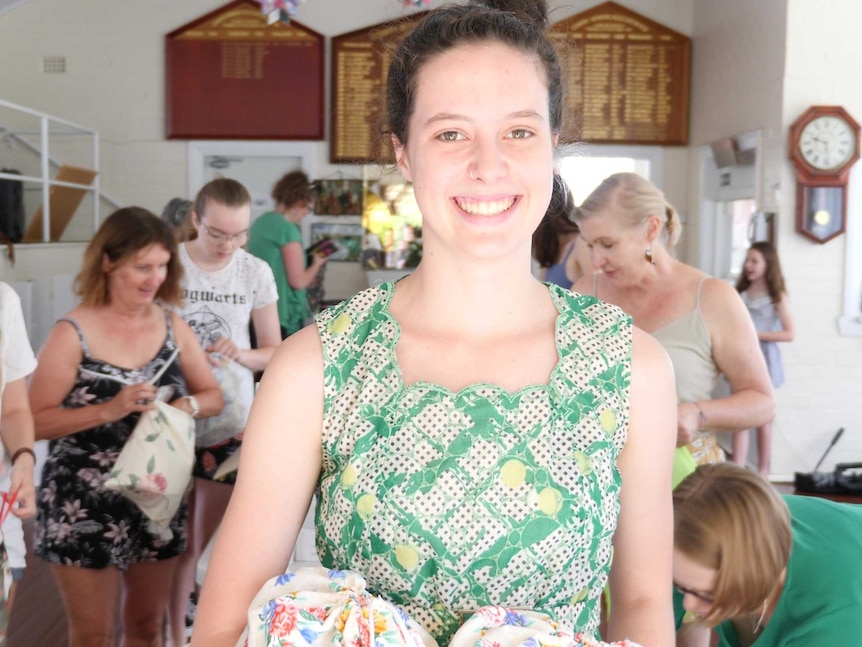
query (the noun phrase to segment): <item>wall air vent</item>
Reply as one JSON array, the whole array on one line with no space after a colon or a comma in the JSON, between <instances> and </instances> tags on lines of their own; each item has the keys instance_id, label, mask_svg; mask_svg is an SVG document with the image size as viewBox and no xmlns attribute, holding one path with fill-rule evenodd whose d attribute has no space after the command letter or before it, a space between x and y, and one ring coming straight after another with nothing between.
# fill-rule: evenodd
<instances>
[{"instance_id":1,"label":"wall air vent","mask_svg":"<svg viewBox=\"0 0 862 647\"><path fill-rule=\"evenodd\" d=\"M44 56L42 59L42 73L47 74L66 74L66 56Z\"/></svg>"}]
</instances>

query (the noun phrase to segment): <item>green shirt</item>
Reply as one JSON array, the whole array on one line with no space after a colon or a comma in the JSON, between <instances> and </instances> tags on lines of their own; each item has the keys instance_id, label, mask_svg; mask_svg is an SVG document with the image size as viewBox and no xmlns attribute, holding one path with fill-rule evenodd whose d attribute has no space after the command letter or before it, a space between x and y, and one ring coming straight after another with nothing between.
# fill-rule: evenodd
<instances>
[{"instance_id":1,"label":"green shirt","mask_svg":"<svg viewBox=\"0 0 862 647\"><path fill-rule=\"evenodd\" d=\"M250 230L250 236L247 246L247 251L266 262L271 268L275 278L278 295L278 308L280 324L290 335L302 328L311 315L306 296L306 289L293 289L288 282L283 260L282 249L288 243L297 242L302 245L301 229L294 223L287 220L282 214L275 212L267 212L258 217L253 223Z\"/></svg>"},{"instance_id":2,"label":"green shirt","mask_svg":"<svg viewBox=\"0 0 862 647\"><path fill-rule=\"evenodd\" d=\"M771 618L761 634L754 643L754 647L810 647L814 645L858 645L862 640L862 506L835 503L821 498L788 495L784 497L790 510L793 540L784 589ZM717 626L721 647L740 647L733 624L729 621Z\"/></svg>"}]
</instances>

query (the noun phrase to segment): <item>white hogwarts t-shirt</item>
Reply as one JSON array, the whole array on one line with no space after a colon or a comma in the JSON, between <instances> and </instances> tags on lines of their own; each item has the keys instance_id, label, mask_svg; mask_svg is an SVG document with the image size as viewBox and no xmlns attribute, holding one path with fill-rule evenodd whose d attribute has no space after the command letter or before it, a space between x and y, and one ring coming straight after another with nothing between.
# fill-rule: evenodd
<instances>
[{"instance_id":1,"label":"white hogwarts t-shirt","mask_svg":"<svg viewBox=\"0 0 862 647\"><path fill-rule=\"evenodd\" d=\"M220 337L228 337L241 349L250 349L249 325L252 310L274 303L278 298L274 277L268 264L241 249L237 250L228 265L218 271L204 271L190 258L185 243L179 246L179 256L185 272L182 293L184 305L178 312L195 333L204 350ZM250 410L253 393L253 373L246 369L244 375L242 396L240 400L246 413Z\"/></svg>"}]
</instances>

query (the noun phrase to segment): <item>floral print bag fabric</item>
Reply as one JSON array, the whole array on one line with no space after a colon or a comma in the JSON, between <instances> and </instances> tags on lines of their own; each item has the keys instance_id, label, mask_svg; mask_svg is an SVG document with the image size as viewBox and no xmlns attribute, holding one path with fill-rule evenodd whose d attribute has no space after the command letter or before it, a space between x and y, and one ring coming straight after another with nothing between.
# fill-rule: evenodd
<instances>
[{"instance_id":1,"label":"floral print bag fabric","mask_svg":"<svg viewBox=\"0 0 862 647\"><path fill-rule=\"evenodd\" d=\"M160 393L154 404L155 408L141 414L135 427L117 459L113 469L104 484L105 489L117 491L133 501L150 520L150 529L153 534L168 540L174 535L168 526L180 507L190 481L194 462L195 420L188 414L161 400L171 396ZM150 382L155 383L176 357L179 349L175 349L170 358ZM104 374L102 377L117 380L122 379Z\"/></svg>"},{"instance_id":2,"label":"floral print bag fabric","mask_svg":"<svg viewBox=\"0 0 862 647\"><path fill-rule=\"evenodd\" d=\"M364 578L352 571L329 570L322 567L309 567L286 573L267 582L250 605L247 628L236 647L438 647L438 642L398 606L368 592ZM476 610L453 636L448 647L639 647L630 641L605 643L571 630L542 613L515 610L497 606L488 606Z\"/></svg>"}]
</instances>

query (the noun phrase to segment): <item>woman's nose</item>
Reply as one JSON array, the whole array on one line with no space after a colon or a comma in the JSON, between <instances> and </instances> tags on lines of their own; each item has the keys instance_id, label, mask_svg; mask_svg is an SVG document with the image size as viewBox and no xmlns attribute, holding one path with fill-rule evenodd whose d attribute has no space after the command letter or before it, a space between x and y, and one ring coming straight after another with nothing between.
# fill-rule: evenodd
<instances>
[{"instance_id":1,"label":"woman's nose","mask_svg":"<svg viewBox=\"0 0 862 647\"><path fill-rule=\"evenodd\" d=\"M470 178L476 180L493 181L504 175L508 166L504 154L500 149L499 142L492 138L477 137L474 146L474 153L469 170Z\"/></svg>"}]
</instances>

